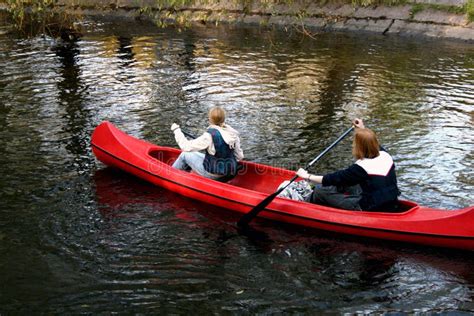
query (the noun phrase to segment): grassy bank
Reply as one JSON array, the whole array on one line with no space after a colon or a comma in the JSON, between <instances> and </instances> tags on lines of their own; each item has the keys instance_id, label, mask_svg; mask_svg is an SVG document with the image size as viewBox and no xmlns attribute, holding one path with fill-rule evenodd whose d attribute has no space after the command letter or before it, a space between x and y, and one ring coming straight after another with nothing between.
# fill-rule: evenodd
<instances>
[{"instance_id":1,"label":"grassy bank","mask_svg":"<svg viewBox=\"0 0 474 316\"><path fill-rule=\"evenodd\" d=\"M55 37L67 38L80 33L75 22L79 20L80 16L72 15L64 5L58 5L58 0L0 0L4 5L9 13L13 24L18 31L27 36L33 36L39 34L45 34ZM153 1L135 0L130 2L130 8L135 7L138 14L145 15L153 18L158 25L166 25L166 21L172 21L177 24L184 26L190 25L189 16L183 9L191 7L200 8L212 7L224 3L219 1L203 0L159 0ZM426 3L415 3L411 0L321 0L310 2L322 7L337 4L350 4L355 7L399 6L410 5L411 9L410 13L412 18L417 14L425 10L445 12L461 15L465 14L470 22L474 22L474 0L468 0L464 6L460 6ZM310 4L309 2L304 3L293 0L262 0L258 1L248 0L230 0L225 3L236 8L243 13L250 13L256 7L265 9L266 14L277 15L289 15L303 18L308 17L304 7ZM99 10L116 6L117 2L103 1L81 1L71 1L71 7L79 10L93 8ZM213 10L203 10L202 19L204 23ZM294 8L294 10L281 11L282 7ZM225 20L227 15L222 14L220 19Z\"/></svg>"},{"instance_id":2,"label":"grassy bank","mask_svg":"<svg viewBox=\"0 0 474 316\"><path fill-rule=\"evenodd\" d=\"M78 35L79 31L75 24L79 17L71 14L66 11L64 7L56 5L57 0L2 0L0 3L4 4L8 13L15 30L25 36L35 36L40 34L69 39Z\"/></svg>"}]
</instances>

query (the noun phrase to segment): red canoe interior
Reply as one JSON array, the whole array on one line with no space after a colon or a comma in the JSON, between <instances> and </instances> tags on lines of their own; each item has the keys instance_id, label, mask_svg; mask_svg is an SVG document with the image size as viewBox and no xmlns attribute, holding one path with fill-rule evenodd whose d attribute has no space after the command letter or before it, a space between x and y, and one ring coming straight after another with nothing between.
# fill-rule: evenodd
<instances>
[{"instance_id":1,"label":"red canoe interior","mask_svg":"<svg viewBox=\"0 0 474 316\"><path fill-rule=\"evenodd\" d=\"M283 181L291 179L294 175L294 172L282 169L270 167L266 165L262 165L246 162L240 164L238 175L231 180L226 182L227 183L239 187L251 190L270 194L274 192ZM179 155L179 152L171 151L164 149L159 150L155 149L149 152L149 155L154 158L169 165L172 165Z\"/></svg>"},{"instance_id":2,"label":"red canoe interior","mask_svg":"<svg viewBox=\"0 0 474 316\"><path fill-rule=\"evenodd\" d=\"M249 162L244 162L240 164L243 168L239 171L238 175L226 183L239 187L264 193L270 194L276 191L278 187L283 181L291 179L295 174L294 172L283 169L271 167L271 166L257 164ZM180 152L163 149L153 149L148 153L151 157L169 165L172 165L179 155ZM418 206L417 204L409 201L400 201L397 213L406 212L411 210Z\"/></svg>"}]
</instances>

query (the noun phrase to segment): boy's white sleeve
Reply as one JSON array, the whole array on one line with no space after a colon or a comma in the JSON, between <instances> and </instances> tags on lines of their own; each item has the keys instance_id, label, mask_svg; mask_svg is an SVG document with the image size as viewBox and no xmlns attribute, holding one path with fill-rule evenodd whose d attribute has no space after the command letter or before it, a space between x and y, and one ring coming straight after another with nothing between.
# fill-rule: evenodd
<instances>
[{"instance_id":1,"label":"boy's white sleeve","mask_svg":"<svg viewBox=\"0 0 474 316\"><path fill-rule=\"evenodd\" d=\"M242 151L240 143L240 138L237 138L234 149L234 154L235 158L239 161L243 159L244 157L243 151Z\"/></svg>"},{"instance_id":2,"label":"boy's white sleeve","mask_svg":"<svg viewBox=\"0 0 474 316\"><path fill-rule=\"evenodd\" d=\"M174 131L175 139L181 150L186 152L199 151L207 149L212 143L212 136L206 132L196 139L188 140L183 133L179 127Z\"/></svg>"}]
</instances>

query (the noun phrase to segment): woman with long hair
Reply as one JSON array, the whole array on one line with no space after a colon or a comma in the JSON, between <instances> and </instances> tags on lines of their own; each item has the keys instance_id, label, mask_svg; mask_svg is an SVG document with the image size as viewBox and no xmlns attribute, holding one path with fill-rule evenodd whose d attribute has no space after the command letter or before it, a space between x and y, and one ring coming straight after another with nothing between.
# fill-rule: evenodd
<instances>
[{"instance_id":1,"label":"woman with long hair","mask_svg":"<svg viewBox=\"0 0 474 316\"><path fill-rule=\"evenodd\" d=\"M324 175L319 175L309 174L305 169L299 169L296 174L302 178L317 184L307 201L318 204L344 209L352 210L375 211L385 211L389 210L394 211L397 209L399 192L393 159L379 144L376 134L371 130L365 127L361 119L355 119L353 123L355 127L355 132L352 152L356 162L348 168Z\"/></svg>"}]
</instances>

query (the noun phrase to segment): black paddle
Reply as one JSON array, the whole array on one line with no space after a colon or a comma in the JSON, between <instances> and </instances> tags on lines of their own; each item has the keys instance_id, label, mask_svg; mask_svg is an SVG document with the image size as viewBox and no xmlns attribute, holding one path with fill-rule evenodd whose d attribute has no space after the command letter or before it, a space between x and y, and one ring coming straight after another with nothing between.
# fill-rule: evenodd
<instances>
[{"instance_id":1,"label":"black paddle","mask_svg":"<svg viewBox=\"0 0 474 316\"><path fill-rule=\"evenodd\" d=\"M239 227L243 227L247 226L252 219L258 215L258 213L265 209L266 206L271 203L271 201L287 187L295 180L299 177L296 174L290 181L289 183L284 186L280 188L275 192L267 197L247 213L243 215L237 224ZM352 125L348 130L341 135L341 136L322 152L314 159L309 163L308 163L304 169L308 169L310 167L328 152L334 147L354 129Z\"/></svg>"}]
</instances>

